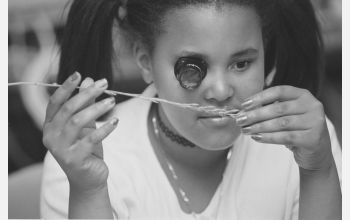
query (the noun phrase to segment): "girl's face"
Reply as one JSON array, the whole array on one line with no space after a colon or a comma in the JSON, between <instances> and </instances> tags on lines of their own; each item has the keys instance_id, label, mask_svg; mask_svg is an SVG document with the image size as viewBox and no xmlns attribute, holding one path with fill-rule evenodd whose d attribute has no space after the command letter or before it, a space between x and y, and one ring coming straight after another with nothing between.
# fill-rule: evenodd
<instances>
[{"instance_id":1,"label":"girl's face","mask_svg":"<svg viewBox=\"0 0 350 220\"><path fill-rule=\"evenodd\" d=\"M160 98L183 103L197 103L201 105L210 105L222 108L239 108L244 99L262 90L264 85L264 55L262 33L259 17L253 9L240 6L225 6L220 9L210 6L191 6L167 12L163 25L163 31L156 40L152 58L152 77ZM203 149L212 150L224 149L230 146L240 133L240 129L232 118L213 117L206 114L167 105L162 105L161 111L166 115L164 122L172 129ZM192 90L184 89L176 78L174 72L174 67L179 58L196 58L205 62L207 66L207 73L200 86Z\"/></svg>"}]
</instances>

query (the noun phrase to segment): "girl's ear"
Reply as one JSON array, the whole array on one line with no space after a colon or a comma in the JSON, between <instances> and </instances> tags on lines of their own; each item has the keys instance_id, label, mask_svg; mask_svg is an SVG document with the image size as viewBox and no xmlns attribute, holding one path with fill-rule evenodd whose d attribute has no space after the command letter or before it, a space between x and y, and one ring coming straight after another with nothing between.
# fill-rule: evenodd
<instances>
[{"instance_id":1,"label":"girl's ear","mask_svg":"<svg viewBox=\"0 0 350 220\"><path fill-rule=\"evenodd\" d=\"M141 71L142 76L144 80L147 84L149 84L153 82L152 70L152 66L151 57L148 51L143 45L140 41L138 41L134 43L133 48L133 53L136 60L136 62Z\"/></svg>"},{"instance_id":2,"label":"girl's ear","mask_svg":"<svg viewBox=\"0 0 350 220\"><path fill-rule=\"evenodd\" d=\"M265 79L265 87L267 87L271 86L272 83L276 73L276 67L274 66L273 68L268 74Z\"/></svg>"}]
</instances>

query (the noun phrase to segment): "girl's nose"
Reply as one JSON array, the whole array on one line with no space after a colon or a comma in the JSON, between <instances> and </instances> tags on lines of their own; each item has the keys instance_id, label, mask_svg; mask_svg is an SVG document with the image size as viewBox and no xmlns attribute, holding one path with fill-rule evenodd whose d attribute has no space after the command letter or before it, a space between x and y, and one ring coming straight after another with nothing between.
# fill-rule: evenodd
<instances>
[{"instance_id":1,"label":"girl's nose","mask_svg":"<svg viewBox=\"0 0 350 220\"><path fill-rule=\"evenodd\" d=\"M212 75L211 79L207 79L211 81L207 83L207 87L205 91L205 99L211 104L219 105L223 105L230 101L234 94L234 90L233 85L231 81L227 75L223 73L219 74Z\"/></svg>"}]
</instances>

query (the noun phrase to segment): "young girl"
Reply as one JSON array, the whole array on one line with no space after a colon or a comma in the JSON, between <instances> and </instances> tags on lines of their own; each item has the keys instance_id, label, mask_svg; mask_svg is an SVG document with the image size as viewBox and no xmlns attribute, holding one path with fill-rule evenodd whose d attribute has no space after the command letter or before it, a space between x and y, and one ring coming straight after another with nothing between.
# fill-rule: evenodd
<instances>
[{"instance_id":1,"label":"young girl","mask_svg":"<svg viewBox=\"0 0 350 220\"><path fill-rule=\"evenodd\" d=\"M306 0L140 0L119 1L115 0L75 0L71 7L67 22L66 34L63 42L58 82L63 84L52 96L48 105L44 128L43 141L49 152L46 157L42 189L42 201L41 212L44 218L173 219L341 219L340 162L340 150L333 127L324 114L322 104L315 98L321 67L321 40L311 3ZM144 92L143 96L156 97L181 103L195 103L229 110L238 109L239 113L234 117L199 112L165 104L155 104L145 100L135 98L115 106L114 98L106 98L95 103L95 99L103 93L112 82L112 60L117 58L113 50L113 35L116 29L129 39L135 60L149 86ZM108 122L95 124L96 119L110 111ZM80 93L73 93L80 84Z\"/></svg>"}]
</instances>

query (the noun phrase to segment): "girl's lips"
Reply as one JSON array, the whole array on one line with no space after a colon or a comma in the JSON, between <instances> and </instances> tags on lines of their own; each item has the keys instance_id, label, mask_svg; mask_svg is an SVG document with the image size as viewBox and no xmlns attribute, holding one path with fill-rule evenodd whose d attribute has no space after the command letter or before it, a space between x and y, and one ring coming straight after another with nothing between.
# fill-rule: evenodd
<instances>
[{"instance_id":1,"label":"girl's lips","mask_svg":"<svg viewBox=\"0 0 350 220\"><path fill-rule=\"evenodd\" d=\"M209 117L199 117L198 120L206 126L209 127L220 127L227 126L229 124L234 122L234 119L228 116L223 117L219 116L211 116Z\"/></svg>"}]
</instances>

